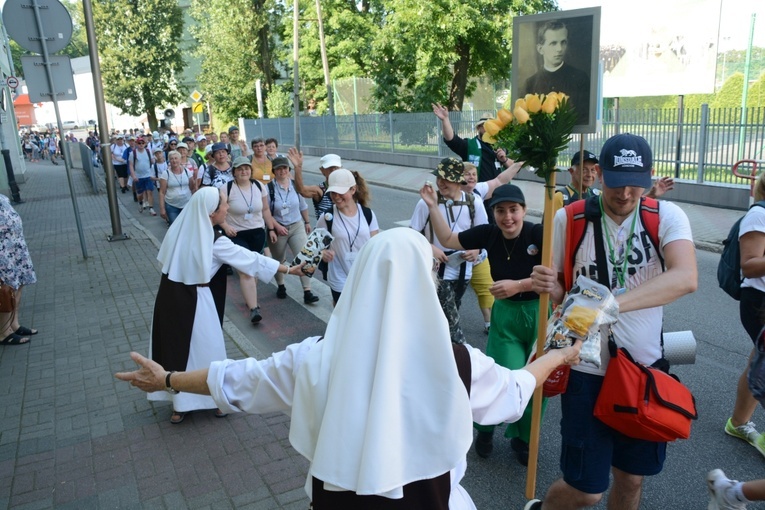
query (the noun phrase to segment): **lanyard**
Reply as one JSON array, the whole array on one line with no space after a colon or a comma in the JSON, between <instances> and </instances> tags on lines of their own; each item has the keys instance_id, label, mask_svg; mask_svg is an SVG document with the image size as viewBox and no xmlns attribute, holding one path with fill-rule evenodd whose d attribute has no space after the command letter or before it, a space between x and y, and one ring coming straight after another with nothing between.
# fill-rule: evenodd
<instances>
[{"instance_id":1,"label":"lanyard","mask_svg":"<svg viewBox=\"0 0 765 510\"><path fill-rule=\"evenodd\" d=\"M243 199L248 207L247 213L252 213L253 207L252 209L253 197L253 187L251 182L250 184L250 202L248 203L242 191L240 186L237 184L237 188L238 188Z\"/></svg>"},{"instance_id":2,"label":"lanyard","mask_svg":"<svg viewBox=\"0 0 765 510\"><path fill-rule=\"evenodd\" d=\"M290 182L288 186L286 195L282 196L281 191L281 186L277 183L279 182L275 182L274 185L279 196L279 198L282 202L282 208L285 208L287 205L287 200L292 187Z\"/></svg>"},{"instance_id":3,"label":"lanyard","mask_svg":"<svg viewBox=\"0 0 765 510\"><path fill-rule=\"evenodd\" d=\"M345 222L344 222L342 213L338 209L338 216L345 230L347 235L350 242L350 251L353 252L353 248L355 241L358 237L360 230L361 219L360 215L358 211L358 205L357 208L357 212L356 216L358 220L356 233L352 240L351 239L350 233L347 228Z\"/></svg>"},{"instance_id":4,"label":"lanyard","mask_svg":"<svg viewBox=\"0 0 765 510\"><path fill-rule=\"evenodd\" d=\"M638 213L637 209L634 214L627 242L626 250L623 255L623 260L620 267L617 266L618 261L615 256L608 229L606 222L601 195L599 198L599 202L601 214L601 220L603 228L606 233L606 238L609 251L609 258L614 268L614 272L619 288L626 289L625 284L625 276L627 273L628 257L632 250L633 238Z\"/></svg>"}]
</instances>

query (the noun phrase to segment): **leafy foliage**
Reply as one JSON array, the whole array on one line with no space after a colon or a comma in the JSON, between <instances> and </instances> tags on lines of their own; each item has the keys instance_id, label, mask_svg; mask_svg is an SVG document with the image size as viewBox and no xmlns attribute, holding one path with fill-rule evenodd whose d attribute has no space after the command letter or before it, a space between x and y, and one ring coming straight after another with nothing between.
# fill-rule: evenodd
<instances>
[{"instance_id":1,"label":"leafy foliage","mask_svg":"<svg viewBox=\"0 0 765 510\"><path fill-rule=\"evenodd\" d=\"M210 101L221 124L225 125L240 117L256 118L258 114L256 83L259 78L266 98L279 75L276 64L285 57L286 48L278 48L276 42L282 34L283 3L276 0L193 0L190 13L197 23L192 29L192 34L198 44L194 51L201 59L201 73L198 77L200 89Z\"/></svg>"},{"instance_id":2,"label":"leafy foliage","mask_svg":"<svg viewBox=\"0 0 765 510\"><path fill-rule=\"evenodd\" d=\"M736 73L727 79L725 83L718 93L717 93L713 102L710 106L714 108L735 108L741 106L742 96L742 90L744 83L744 75L740 73Z\"/></svg>"},{"instance_id":3,"label":"leafy foliage","mask_svg":"<svg viewBox=\"0 0 765 510\"><path fill-rule=\"evenodd\" d=\"M126 0L115 2L108 0L94 2L94 19L98 39L105 98L128 114L136 116L147 113L150 129L157 129L156 109L176 105L185 98L186 93L180 84L181 74L185 66L180 45L183 27L183 14L176 0Z\"/></svg>"},{"instance_id":4,"label":"leafy foliage","mask_svg":"<svg viewBox=\"0 0 765 510\"><path fill-rule=\"evenodd\" d=\"M271 91L265 101L269 119L270 118L291 117L293 113L293 101L292 92L285 86L275 86Z\"/></svg>"},{"instance_id":5,"label":"leafy foliage","mask_svg":"<svg viewBox=\"0 0 765 510\"><path fill-rule=\"evenodd\" d=\"M476 84L468 78L486 75L492 79L505 79L510 74L512 41L512 16L553 10L557 8L555 0L483 0L479 2L464 2L460 0L442 0L435 2L424 2L413 0L387 0L385 4L384 24L374 42L371 74L377 84L374 93L375 108L381 111L427 111L434 101L448 104L450 110L461 110L464 98L471 93Z\"/></svg>"}]
</instances>

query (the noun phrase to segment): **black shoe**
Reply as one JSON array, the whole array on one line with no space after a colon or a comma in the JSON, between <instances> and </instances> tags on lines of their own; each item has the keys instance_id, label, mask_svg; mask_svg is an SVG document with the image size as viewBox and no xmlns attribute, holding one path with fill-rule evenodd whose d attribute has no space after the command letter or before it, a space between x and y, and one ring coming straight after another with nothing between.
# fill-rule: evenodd
<instances>
[{"instance_id":1,"label":"black shoe","mask_svg":"<svg viewBox=\"0 0 765 510\"><path fill-rule=\"evenodd\" d=\"M491 432L478 432L477 436L475 440L475 450L478 456L485 458L489 457L493 450L493 431Z\"/></svg>"},{"instance_id":2,"label":"black shoe","mask_svg":"<svg viewBox=\"0 0 765 510\"><path fill-rule=\"evenodd\" d=\"M515 453L517 459L520 464L524 466L528 466L529 452L529 445L525 442L519 438L515 437L511 439L511 447Z\"/></svg>"},{"instance_id":3,"label":"black shoe","mask_svg":"<svg viewBox=\"0 0 765 510\"><path fill-rule=\"evenodd\" d=\"M121 191L123 194L126 193L127 189L126 187L122 187L121 190Z\"/></svg>"},{"instance_id":4,"label":"black shoe","mask_svg":"<svg viewBox=\"0 0 765 510\"><path fill-rule=\"evenodd\" d=\"M319 297L313 294L310 290L306 290L305 292L304 290L304 303L307 304L312 304L318 301L319 301Z\"/></svg>"},{"instance_id":5,"label":"black shoe","mask_svg":"<svg viewBox=\"0 0 765 510\"><path fill-rule=\"evenodd\" d=\"M257 323L261 321L262 320L262 316L260 313L260 307L256 307L250 310L250 319L252 323Z\"/></svg>"},{"instance_id":6,"label":"black shoe","mask_svg":"<svg viewBox=\"0 0 765 510\"><path fill-rule=\"evenodd\" d=\"M277 298L281 299L285 299L287 297L287 293L286 288L284 285L278 285L277 291L276 294Z\"/></svg>"},{"instance_id":7,"label":"black shoe","mask_svg":"<svg viewBox=\"0 0 765 510\"><path fill-rule=\"evenodd\" d=\"M534 499L527 502L528 503L524 506L524 510L541 510L542 506L542 501L538 499Z\"/></svg>"}]
</instances>

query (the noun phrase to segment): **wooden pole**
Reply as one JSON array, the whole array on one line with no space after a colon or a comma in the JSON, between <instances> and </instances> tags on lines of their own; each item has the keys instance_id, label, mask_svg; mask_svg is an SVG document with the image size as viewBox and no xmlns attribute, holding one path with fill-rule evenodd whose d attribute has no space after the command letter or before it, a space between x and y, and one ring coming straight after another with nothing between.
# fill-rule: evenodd
<instances>
[{"instance_id":1,"label":"wooden pole","mask_svg":"<svg viewBox=\"0 0 765 510\"><path fill-rule=\"evenodd\" d=\"M531 433L529 448L529 460L527 470L527 479L525 495L528 500L533 499L535 495L540 433L541 432L542 388L541 386L535 390L533 397ZM546 180L544 204L543 229L542 265L552 268L553 230L554 209L553 196L555 191L556 175L553 170ZM538 324L537 347L536 353L537 359L543 355L546 335L550 297L549 293L540 294Z\"/></svg>"}]
</instances>

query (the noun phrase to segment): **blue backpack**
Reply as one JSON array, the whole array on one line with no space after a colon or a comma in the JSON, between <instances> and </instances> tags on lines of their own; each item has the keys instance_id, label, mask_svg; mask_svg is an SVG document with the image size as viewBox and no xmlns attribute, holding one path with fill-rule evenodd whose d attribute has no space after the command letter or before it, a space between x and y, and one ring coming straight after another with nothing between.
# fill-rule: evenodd
<instances>
[{"instance_id":1,"label":"blue backpack","mask_svg":"<svg viewBox=\"0 0 765 510\"><path fill-rule=\"evenodd\" d=\"M744 215L733 224L727 238L723 243L724 247L717 269L717 277L719 286L723 290L730 296L736 300L740 300L741 294L741 285L743 278L741 273L739 236L740 228ZM757 206L765 208L765 201L758 201L749 208Z\"/></svg>"}]
</instances>

